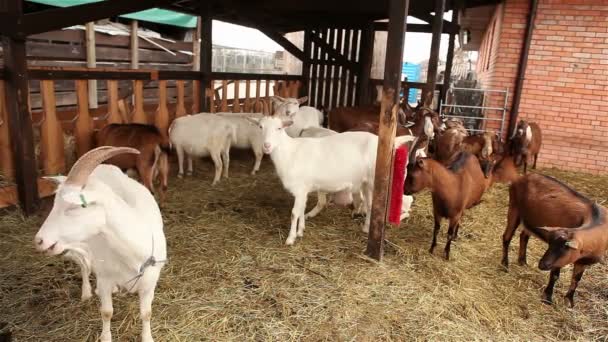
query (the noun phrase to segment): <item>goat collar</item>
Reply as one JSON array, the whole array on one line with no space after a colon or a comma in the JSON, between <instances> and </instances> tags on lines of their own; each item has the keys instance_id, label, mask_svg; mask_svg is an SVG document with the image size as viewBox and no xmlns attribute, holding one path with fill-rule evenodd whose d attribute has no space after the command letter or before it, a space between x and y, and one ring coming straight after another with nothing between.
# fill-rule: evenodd
<instances>
[{"instance_id":1,"label":"goat collar","mask_svg":"<svg viewBox=\"0 0 608 342\"><path fill-rule=\"evenodd\" d=\"M131 292L138 282L143 275L146 269L151 266L155 266L158 264L167 262L167 260L156 260L154 253L154 237L152 234L151 238L152 244L152 249L151 254L142 264L139 269L139 273L125 283L127 285L132 282L133 282L132 286L128 290L128 292Z\"/></svg>"}]
</instances>

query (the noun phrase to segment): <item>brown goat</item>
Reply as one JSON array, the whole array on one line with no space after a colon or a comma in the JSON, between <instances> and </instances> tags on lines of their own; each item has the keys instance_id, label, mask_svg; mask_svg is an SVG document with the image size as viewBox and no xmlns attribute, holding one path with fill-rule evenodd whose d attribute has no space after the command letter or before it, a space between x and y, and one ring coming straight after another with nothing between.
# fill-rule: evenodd
<instances>
[{"instance_id":1,"label":"brown goat","mask_svg":"<svg viewBox=\"0 0 608 342\"><path fill-rule=\"evenodd\" d=\"M509 143L511 151L511 153L515 158L516 165L519 166L523 163L524 167L524 174L527 173L527 168L528 160L530 156L534 157L533 169L536 169L537 159L542 143L542 135L540 127L535 122L528 123L524 120L520 120Z\"/></svg>"},{"instance_id":2,"label":"brown goat","mask_svg":"<svg viewBox=\"0 0 608 342\"><path fill-rule=\"evenodd\" d=\"M160 203L164 202L165 194L167 187L169 169L168 160L169 143L166 135L161 134L155 126L142 124L109 124L96 133L96 141L98 146L134 147L140 151L140 155L134 155L124 154L109 159L107 163L118 166L124 171L128 169L136 169L144 185L154 194L154 187L153 182L158 172L161 180Z\"/></svg>"},{"instance_id":3,"label":"brown goat","mask_svg":"<svg viewBox=\"0 0 608 342\"><path fill-rule=\"evenodd\" d=\"M376 105L365 105L367 106L349 107L340 107L332 109L328 114L328 128L340 133L351 129L363 122L377 123L379 120L380 106ZM404 110L400 110L398 116L398 123L404 126L407 122L407 114Z\"/></svg>"},{"instance_id":4,"label":"brown goat","mask_svg":"<svg viewBox=\"0 0 608 342\"><path fill-rule=\"evenodd\" d=\"M404 194L411 195L429 187L432 194L434 221L433 239L429 252L433 254L442 218L449 218L448 238L444 252L445 258L449 260L451 242L457 236L461 218L465 210L478 204L487 187L487 182L483 175L479 162L475 156L463 151L450 166L449 168L434 160L427 158L419 159L408 166L408 171L404 188Z\"/></svg>"},{"instance_id":5,"label":"brown goat","mask_svg":"<svg viewBox=\"0 0 608 342\"><path fill-rule=\"evenodd\" d=\"M510 187L509 206L506 229L503 235L503 248L502 265L508 269L508 252L511 239L521 222L524 228L520 235L520 239L518 263L525 266L527 246L530 235L534 235L548 244L548 248L537 266L542 270L550 270L550 278L543 295L543 302L552 303L553 288L559 277L561 268L569 264L574 264L571 284L566 296L570 306L574 305L574 293L584 271L588 266L601 261L608 246L608 226L605 209L556 179L538 174L530 174L522 177L513 183Z\"/></svg>"}]
</instances>

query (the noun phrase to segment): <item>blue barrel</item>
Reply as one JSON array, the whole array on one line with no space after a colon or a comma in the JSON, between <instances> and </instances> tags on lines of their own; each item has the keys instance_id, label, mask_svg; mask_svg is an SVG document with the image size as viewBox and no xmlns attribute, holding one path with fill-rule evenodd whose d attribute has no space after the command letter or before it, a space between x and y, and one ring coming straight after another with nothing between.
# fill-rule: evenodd
<instances>
[{"instance_id":1,"label":"blue barrel","mask_svg":"<svg viewBox=\"0 0 608 342\"><path fill-rule=\"evenodd\" d=\"M421 69L419 64L410 63L405 61L402 65L402 77L407 77L408 82L418 82L420 78L420 73ZM419 89L410 89L408 96L408 103L416 103L418 95Z\"/></svg>"}]
</instances>

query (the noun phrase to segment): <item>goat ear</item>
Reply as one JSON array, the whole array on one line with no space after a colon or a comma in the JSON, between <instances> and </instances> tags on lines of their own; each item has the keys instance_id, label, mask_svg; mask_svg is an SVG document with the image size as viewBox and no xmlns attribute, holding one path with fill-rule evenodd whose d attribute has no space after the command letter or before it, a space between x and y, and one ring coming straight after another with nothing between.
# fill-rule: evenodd
<instances>
[{"instance_id":1,"label":"goat ear","mask_svg":"<svg viewBox=\"0 0 608 342\"><path fill-rule=\"evenodd\" d=\"M74 190L66 191L61 194L62 199L67 202L72 204L77 205L84 207L87 207L88 205L97 201L97 197L95 193L84 189L80 191Z\"/></svg>"},{"instance_id":2,"label":"goat ear","mask_svg":"<svg viewBox=\"0 0 608 342\"><path fill-rule=\"evenodd\" d=\"M426 168L426 164L425 159L419 159L417 160L417 164L420 168L424 169Z\"/></svg>"},{"instance_id":3,"label":"goat ear","mask_svg":"<svg viewBox=\"0 0 608 342\"><path fill-rule=\"evenodd\" d=\"M282 123L282 127L285 128L290 126L295 122L292 120L283 120Z\"/></svg>"},{"instance_id":4,"label":"goat ear","mask_svg":"<svg viewBox=\"0 0 608 342\"><path fill-rule=\"evenodd\" d=\"M297 100L300 105L301 105L307 102L308 100L308 96L303 96L305 97L302 97Z\"/></svg>"},{"instance_id":5,"label":"goat ear","mask_svg":"<svg viewBox=\"0 0 608 342\"><path fill-rule=\"evenodd\" d=\"M42 177L43 179L48 180L58 185L60 185L64 183L67 178L68 177L59 175L57 176L48 176Z\"/></svg>"},{"instance_id":6,"label":"goat ear","mask_svg":"<svg viewBox=\"0 0 608 342\"><path fill-rule=\"evenodd\" d=\"M251 117L246 117L247 121L248 121L256 126L258 126L259 125L260 119Z\"/></svg>"},{"instance_id":7,"label":"goat ear","mask_svg":"<svg viewBox=\"0 0 608 342\"><path fill-rule=\"evenodd\" d=\"M567 241L566 241L565 245L568 247L576 250L579 249L579 245L578 241L574 240L575 239L571 239Z\"/></svg>"},{"instance_id":8,"label":"goat ear","mask_svg":"<svg viewBox=\"0 0 608 342\"><path fill-rule=\"evenodd\" d=\"M285 102L285 99L279 96L275 95L276 96L271 97L271 100L279 102Z\"/></svg>"}]
</instances>

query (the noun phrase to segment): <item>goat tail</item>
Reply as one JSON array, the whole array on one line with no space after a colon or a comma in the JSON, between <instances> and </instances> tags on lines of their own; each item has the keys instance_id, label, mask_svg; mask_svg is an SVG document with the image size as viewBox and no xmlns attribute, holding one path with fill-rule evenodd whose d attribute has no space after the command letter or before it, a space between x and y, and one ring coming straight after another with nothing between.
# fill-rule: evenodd
<instances>
[{"instance_id":1,"label":"goat tail","mask_svg":"<svg viewBox=\"0 0 608 342\"><path fill-rule=\"evenodd\" d=\"M325 117L327 114L326 110L324 106L320 106L318 113L319 126L323 127Z\"/></svg>"}]
</instances>

